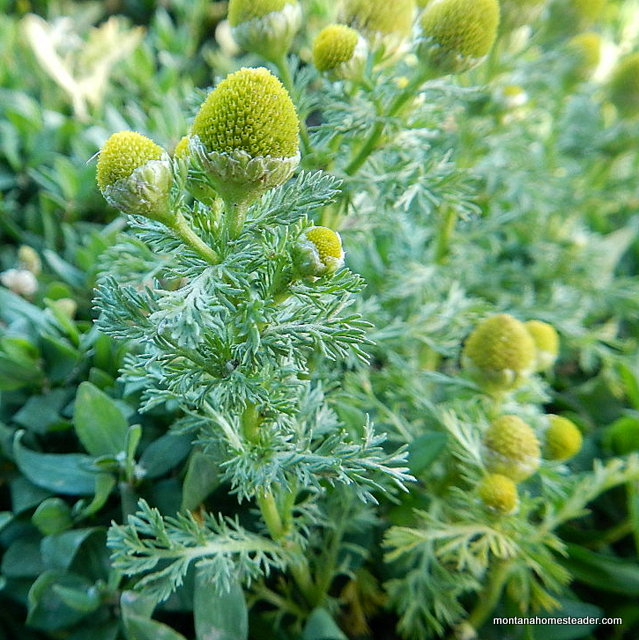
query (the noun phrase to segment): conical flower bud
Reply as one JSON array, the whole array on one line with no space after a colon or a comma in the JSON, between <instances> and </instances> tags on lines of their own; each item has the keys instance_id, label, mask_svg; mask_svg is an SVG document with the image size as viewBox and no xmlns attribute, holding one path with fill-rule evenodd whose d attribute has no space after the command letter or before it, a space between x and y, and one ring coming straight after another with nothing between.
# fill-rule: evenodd
<instances>
[{"instance_id":1,"label":"conical flower bud","mask_svg":"<svg viewBox=\"0 0 639 640\"><path fill-rule=\"evenodd\" d=\"M173 153L173 157L179 159L184 159L188 157L189 151L189 136L183 136L176 145Z\"/></svg>"},{"instance_id":2,"label":"conical flower bud","mask_svg":"<svg viewBox=\"0 0 639 640\"><path fill-rule=\"evenodd\" d=\"M633 117L639 115L639 52L624 57L617 65L613 72L609 88L609 98L623 117Z\"/></svg>"},{"instance_id":3,"label":"conical flower bud","mask_svg":"<svg viewBox=\"0 0 639 640\"><path fill-rule=\"evenodd\" d=\"M583 81L589 79L599 65L601 57L601 36L593 32L586 32L571 38L567 45L569 53L574 57L574 66L573 71L577 79Z\"/></svg>"},{"instance_id":4,"label":"conical flower bud","mask_svg":"<svg viewBox=\"0 0 639 640\"><path fill-rule=\"evenodd\" d=\"M574 423L568 419L561 416L553 415L549 415L549 425L545 433L545 441L544 452L547 459L563 461L571 458L580 451L583 441L582 434Z\"/></svg>"},{"instance_id":5,"label":"conical flower bud","mask_svg":"<svg viewBox=\"0 0 639 640\"><path fill-rule=\"evenodd\" d=\"M489 508L500 513L504 514L513 512L517 506L518 498L518 494L516 485L509 477L496 473L492 473L484 477L478 486L478 494L483 503Z\"/></svg>"},{"instance_id":6,"label":"conical flower bud","mask_svg":"<svg viewBox=\"0 0 639 640\"><path fill-rule=\"evenodd\" d=\"M256 53L271 61L276 61L286 54L290 49L293 39L301 24L302 15L300 6L297 0L230 0L228 17L233 37L239 45L247 51Z\"/></svg>"},{"instance_id":7,"label":"conical flower bud","mask_svg":"<svg viewBox=\"0 0 639 640\"><path fill-rule=\"evenodd\" d=\"M513 415L504 415L492 422L484 436L485 456L485 462L489 471L507 476L515 482L519 482L526 479L536 471L540 463L540 448L538 440L531 427L518 417Z\"/></svg>"},{"instance_id":8,"label":"conical flower bud","mask_svg":"<svg viewBox=\"0 0 639 640\"><path fill-rule=\"evenodd\" d=\"M368 47L366 41L353 29L344 25L328 25L318 34L313 43L313 62L318 71L328 73L338 79L352 79L360 76L367 57Z\"/></svg>"},{"instance_id":9,"label":"conical flower bud","mask_svg":"<svg viewBox=\"0 0 639 640\"><path fill-rule=\"evenodd\" d=\"M114 134L107 140L100 151L97 168L97 182L101 192L110 205L124 212L148 217L163 222L169 221L171 215L168 210L168 199L172 178L169 158L161 147L139 133L128 131L123 131Z\"/></svg>"},{"instance_id":10,"label":"conical flower bud","mask_svg":"<svg viewBox=\"0 0 639 640\"><path fill-rule=\"evenodd\" d=\"M207 175L215 189L225 201L237 204L250 203L266 191L283 183L290 177L299 163L299 122L293 103L280 81L265 68L243 69L230 75L211 92L197 114L192 127L190 145L190 153Z\"/></svg>"},{"instance_id":11,"label":"conical flower bud","mask_svg":"<svg viewBox=\"0 0 639 640\"><path fill-rule=\"evenodd\" d=\"M354 28L368 39L374 49L382 46L389 52L396 50L402 42L410 36L415 10L415 0L395 0L391 3L387 0L344 0L341 16L343 22Z\"/></svg>"},{"instance_id":12,"label":"conical flower bud","mask_svg":"<svg viewBox=\"0 0 639 640\"><path fill-rule=\"evenodd\" d=\"M298 275L304 277L318 277L335 273L344 264L344 255L340 235L329 228L318 226L306 230L294 245L292 252L292 257L295 269Z\"/></svg>"},{"instance_id":13,"label":"conical flower bud","mask_svg":"<svg viewBox=\"0 0 639 640\"><path fill-rule=\"evenodd\" d=\"M525 322L525 327L533 340L536 349L535 358L535 371L543 371L553 366L557 358L559 350L559 337L555 329L550 324L535 320Z\"/></svg>"},{"instance_id":14,"label":"conical flower bud","mask_svg":"<svg viewBox=\"0 0 639 640\"><path fill-rule=\"evenodd\" d=\"M429 66L443 73L458 73L474 67L485 59L495 40L500 17L498 0L438 0L429 4L420 19L421 36L418 49L419 55Z\"/></svg>"},{"instance_id":15,"label":"conical flower bud","mask_svg":"<svg viewBox=\"0 0 639 640\"><path fill-rule=\"evenodd\" d=\"M469 373L486 391L493 392L505 391L519 386L533 370L535 359L535 346L533 340L523 324L508 314L499 314L482 321L474 330L466 341L462 355L462 364Z\"/></svg>"}]
</instances>

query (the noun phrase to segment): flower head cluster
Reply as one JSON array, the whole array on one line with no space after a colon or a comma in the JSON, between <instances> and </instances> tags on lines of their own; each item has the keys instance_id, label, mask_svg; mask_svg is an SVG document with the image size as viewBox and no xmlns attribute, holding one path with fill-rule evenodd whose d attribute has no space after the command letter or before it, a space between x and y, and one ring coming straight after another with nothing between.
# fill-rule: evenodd
<instances>
[{"instance_id":1,"label":"flower head cluster","mask_svg":"<svg viewBox=\"0 0 639 640\"><path fill-rule=\"evenodd\" d=\"M365 62L368 50L366 40L355 30L345 25L334 24L326 27L318 34L313 43L313 63L319 72L327 72L339 79L353 78L359 75Z\"/></svg>"},{"instance_id":2,"label":"flower head cluster","mask_svg":"<svg viewBox=\"0 0 639 640\"><path fill-rule=\"evenodd\" d=\"M510 477L497 473L490 473L485 476L477 487L478 494L483 503L490 509L502 514L510 513L514 511L517 505L518 499L518 494L516 485Z\"/></svg>"},{"instance_id":3,"label":"flower head cluster","mask_svg":"<svg viewBox=\"0 0 639 640\"><path fill-rule=\"evenodd\" d=\"M287 53L301 24L301 9L297 0L230 0L228 17L233 36L240 46L249 51L259 54L270 60L278 60Z\"/></svg>"},{"instance_id":4,"label":"flower head cluster","mask_svg":"<svg viewBox=\"0 0 639 640\"><path fill-rule=\"evenodd\" d=\"M539 442L532 428L516 415L504 415L492 422L484 435L485 463L489 471L503 475L516 482L523 481L534 473L539 467L541 454Z\"/></svg>"},{"instance_id":5,"label":"flower head cluster","mask_svg":"<svg viewBox=\"0 0 639 640\"><path fill-rule=\"evenodd\" d=\"M112 206L123 211L164 221L167 215L168 197L172 178L168 156L160 146L141 134L130 131L122 131L112 135L100 150L97 169L97 183L104 197Z\"/></svg>"},{"instance_id":6,"label":"flower head cluster","mask_svg":"<svg viewBox=\"0 0 639 640\"><path fill-rule=\"evenodd\" d=\"M250 202L267 190L283 183L291 176L299 162L299 120L290 97L278 79L265 68L243 69L230 75L211 92L197 114L193 123L189 147L192 154L209 176L222 199L237 203Z\"/></svg>"},{"instance_id":7,"label":"flower head cluster","mask_svg":"<svg viewBox=\"0 0 639 640\"><path fill-rule=\"evenodd\" d=\"M535 345L532 338L523 323L508 314L500 314L486 319L477 326L466 341L462 356L462 364L474 379L487 391L505 391L519 386L533 370L535 359Z\"/></svg>"},{"instance_id":8,"label":"flower head cluster","mask_svg":"<svg viewBox=\"0 0 639 640\"><path fill-rule=\"evenodd\" d=\"M491 49L496 37L500 16L498 0L439 0L429 4L420 19L421 38L419 48L419 55L430 66L443 73L459 73L475 66L483 61Z\"/></svg>"}]
</instances>

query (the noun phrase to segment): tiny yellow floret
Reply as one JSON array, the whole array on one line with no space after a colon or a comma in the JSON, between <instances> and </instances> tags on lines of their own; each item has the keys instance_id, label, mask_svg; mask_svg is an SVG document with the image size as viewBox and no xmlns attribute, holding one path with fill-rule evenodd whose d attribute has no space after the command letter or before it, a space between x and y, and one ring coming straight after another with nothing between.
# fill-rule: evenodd
<instances>
[{"instance_id":1,"label":"tiny yellow floret","mask_svg":"<svg viewBox=\"0 0 639 640\"><path fill-rule=\"evenodd\" d=\"M244 68L226 77L209 95L196 116L192 128L192 135L197 135L207 150L222 153L244 151L251 157L265 157L288 158L298 155L299 143L298 136L299 122L294 106L289 95L279 80L265 68Z\"/></svg>"},{"instance_id":2,"label":"tiny yellow floret","mask_svg":"<svg viewBox=\"0 0 639 640\"><path fill-rule=\"evenodd\" d=\"M228 19L231 26L234 27L247 21L262 18L270 13L282 11L286 5L293 4L297 4L297 0L230 0L228 11Z\"/></svg>"},{"instance_id":3,"label":"tiny yellow floret","mask_svg":"<svg viewBox=\"0 0 639 640\"><path fill-rule=\"evenodd\" d=\"M482 321L469 336L464 346L462 357L463 365L482 387L488 390L503 391L519 386L532 371L535 361L535 346L533 340L523 324L509 314L498 314Z\"/></svg>"},{"instance_id":4,"label":"tiny yellow floret","mask_svg":"<svg viewBox=\"0 0 639 640\"><path fill-rule=\"evenodd\" d=\"M97 167L97 182L101 191L122 179L128 178L134 170L153 160L160 160L164 152L161 147L148 138L138 133L130 131L123 131L114 134L107 140L100 151Z\"/></svg>"},{"instance_id":5,"label":"tiny yellow floret","mask_svg":"<svg viewBox=\"0 0 639 640\"><path fill-rule=\"evenodd\" d=\"M496 37L500 18L500 12L497 0L440 0L429 4L419 20L422 33L422 42L420 46L420 55L427 58L429 63L445 72L460 72L478 64L486 57L492 47Z\"/></svg>"},{"instance_id":6,"label":"tiny yellow floret","mask_svg":"<svg viewBox=\"0 0 639 640\"><path fill-rule=\"evenodd\" d=\"M516 415L504 415L493 421L484 435L485 457L486 465L489 471L507 476L517 483L524 480L534 473L539 466L541 452L539 442L532 428Z\"/></svg>"},{"instance_id":7,"label":"tiny yellow floret","mask_svg":"<svg viewBox=\"0 0 639 640\"><path fill-rule=\"evenodd\" d=\"M579 452L582 446L583 438L581 433L575 424L570 420L561 416L553 415L549 415L549 426L545 433L545 445L544 449L545 455L548 459L562 461L570 459Z\"/></svg>"},{"instance_id":8,"label":"tiny yellow floret","mask_svg":"<svg viewBox=\"0 0 639 640\"><path fill-rule=\"evenodd\" d=\"M512 512L516 507L518 500L518 494L516 484L509 477L496 473L491 473L484 477L478 486L478 494L480 498L486 506L493 510L503 514Z\"/></svg>"},{"instance_id":9,"label":"tiny yellow floret","mask_svg":"<svg viewBox=\"0 0 639 640\"><path fill-rule=\"evenodd\" d=\"M542 321L532 320L525 323L526 329L532 338L536 349L536 364L535 369L538 371L546 370L554 364L557 358L559 350L559 337L553 326Z\"/></svg>"},{"instance_id":10,"label":"tiny yellow floret","mask_svg":"<svg viewBox=\"0 0 639 640\"><path fill-rule=\"evenodd\" d=\"M326 27L318 34L313 43L313 63L320 72L331 71L340 65L351 60L354 54L359 38L359 34L353 29L345 25L335 24Z\"/></svg>"},{"instance_id":11,"label":"tiny yellow floret","mask_svg":"<svg viewBox=\"0 0 639 640\"><path fill-rule=\"evenodd\" d=\"M609 90L610 99L623 117L639 116L639 51L627 56L620 61L614 69L610 83Z\"/></svg>"}]
</instances>

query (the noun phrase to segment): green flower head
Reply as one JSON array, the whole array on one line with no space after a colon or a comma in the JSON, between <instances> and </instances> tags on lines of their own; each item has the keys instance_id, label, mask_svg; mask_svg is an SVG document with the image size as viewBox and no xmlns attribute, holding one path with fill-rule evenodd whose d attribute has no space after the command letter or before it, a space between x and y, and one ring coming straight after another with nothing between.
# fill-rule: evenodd
<instances>
[{"instance_id":1,"label":"green flower head","mask_svg":"<svg viewBox=\"0 0 639 640\"><path fill-rule=\"evenodd\" d=\"M546 457L551 460L558 460L562 461L570 459L579 452L582 446L583 439L581 433L575 424L568 419L561 416L553 415L548 415L549 425L545 433L545 443L544 452Z\"/></svg>"},{"instance_id":2,"label":"green flower head","mask_svg":"<svg viewBox=\"0 0 639 640\"><path fill-rule=\"evenodd\" d=\"M617 65L613 71L609 86L609 96L611 101L615 106L622 117L631 117L639 115L639 51L623 58Z\"/></svg>"},{"instance_id":3,"label":"green flower head","mask_svg":"<svg viewBox=\"0 0 639 640\"><path fill-rule=\"evenodd\" d=\"M339 78L355 77L363 66L366 59L367 51L366 41L353 29L345 25L336 24L325 27L314 40L312 52L314 66L321 72L327 72Z\"/></svg>"},{"instance_id":4,"label":"green flower head","mask_svg":"<svg viewBox=\"0 0 639 640\"><path fill-rule=\"evenodd\" d=\"M542 371L552 367L557 358L559 350L559 337L553 326L542 321L532 320L525 323L525 327L533 340L536 352L535 357L536 362L535 367L536 371Z\"/></svg>"},{"instance_id":5,"label":"green flower head","mask_svg":"<svg viewBox=\"0 0 639 640\"><path fill-rule=\"evenodd\" d=\"M593 73L599 65L601 57L601 37L598 33L590 32L586 32L573 37L569 41L567 45L569 53L574 57L575 61L574 72L578 79L583 80L587 80Z\"/></svg>"},{"instance_id":6,"label":"green flower head","mask_svg":"<svg viewBox=\"0 0 639 640\"><path fill-rule=\"evenodd\" d=\"M211 92L195 117L191 132L190 150L210 177L216 189L224 199L236 202L250 202L267 190L285 182L293 172L299 162L299 120L290 97L278 79L265 68L243 69L230 75Z\"/></svg>"},{"instance_id":7,"label":"green flower head","mask_svg":"<svg viewBox=\"0 0 639 640\"><path fill-rule=\"evenodd\" d=\"M436 0L428 5L421 17L420 24L422 35L419 47L419 55L432 67L444 73L457 73L468 69L482 62L490 51L496 37L500 16L498 0Z\"/></svg>"},{"instance_id":8,"label":"green flower head","mask_svg":"<svg viewBox=\"0 0 639 640\"><path fill-rule=\"evenodd\" d=\"M297 274L303 277L318 277L335 273L344 264L344 254L341 239L338 233L326 227L316 226L306 230L294 245L292 252L292 258Z\"/></svg>"},{"instance_id":9,"label":"green flower head","mask_svg":"<svg viewBox=\"0 0 639 640\"><path fill-rule=\"evenodd\" d=\"M462 364L486 391L505 391L519 386L533 370L535 362L535 345L532 338L522 323L508 314L499 314L482 321L474 330L466 341L462 355Z\"/></svg>"},{"instance_id":10,"label":"green flower head","mask_svg":"<svg viewBox=\"0 0 639 640\"><path fill-rule=\"evenodd\" d=\"M97 182L101 192L110 205L125 212L145 216L165 222L169 215L167 210L169 191L172 178L168 156L161 147L141 134L130 131L124 131L113 134L100 149L97 168Z\"/></svg>"},{"instance_id":11,"label":"green flower head","mask_svg":"<svg viewBox=\"0 0 639 640\"><path fill-rule=\"evenodd\" d=\"M484 436L485 456L485 462L489 471L506 476L517 483L534 474L540 463L540 446L537 438L531 427L518 417L513 415L504 415L492 422Z\"/></svg>"},{"instance_id":12,"label":"green flower head","mask_svg":"<svg viewBox=\"0 0 639 640\"><path fill-rule=\"evenodd\" d=\"M301 24L301 9L297 0L230 0L228 16L233 35L238 44L246 50L259 54L272 61L277 60L287 53L292 43L293 39Z\"/></svg>"},{"instance_id":13,"label":"green flower head","mask_svg":"<svg viewBox=\"0 0 639 640\"><path fill-rule=\"evenodd\" d=\"M410 36L416 7L415 0L394 0L390 2L386 0L344 0L342 11L342 21L366 36L375 48L382 43L395 49L399 43Z\"/></svg>"},{"instance_id":14,"label":"green flower head","mask_svg":"<svg viewBox=\"0 0 639 640\"><path fill-rule=\"evenodd\" d=\"M518 499L518 494L516 485L511 478L497 473L492 473L485 476L478 486L478 494L483 503L490 509L503 514L510 513L514 511L517 505Z\"/></svg>"}]
</instances>

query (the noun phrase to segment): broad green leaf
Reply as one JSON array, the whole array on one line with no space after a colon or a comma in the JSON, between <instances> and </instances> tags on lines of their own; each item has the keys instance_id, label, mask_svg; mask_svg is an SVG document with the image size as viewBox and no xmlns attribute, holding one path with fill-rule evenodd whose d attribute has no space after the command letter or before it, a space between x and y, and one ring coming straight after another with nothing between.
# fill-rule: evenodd
<instances>
[{"instance_id":1,"label":"broad green leaf","mask_svg":"<svg viewBox=\"0 0 639 640\"><path fill-rule=\"evenodd\" d=\"M13 513L12 513L8 511L3 511L1 512L0 513L0 532L13 518Z\"/></svg>"},{"instance_id":2,"label":"broad green leaf","mask_svg":"<svg viewBox=\"0 0 639 640\"><path fill-rule=\"evenodd\" d=\"M423 435L417 438L410 444L409 449L408 466L413 474L419 474L427 469L435 460L445 448L447 440L447 435L443 433L431 432Z\"/></svg>"},{"instance_id":3,"label":"broad green leaf","mask_svg":"<svg viewBox=\"0 0 639 640\"><path fill-rule=\"evenodd\" d=\"M217 592L213 583L206 579L206 573L201 567L196 570L194 597L194 615L196 635L196 640L246 640L248 636L248 612L244 593L239 583L233 583L229 592L222 594Z\"/></svg>"},{"instance_id":4,"label":"broad green leaf","mask_svg":"<svg viewBox=\"0 0 639 640\"><path fill-rule=\"evenodd\" d=\"M573 544L567 546L568 556L560 560L571 572L575 578L602 590L622 594L628 596L639 596L639 564L594 552Z\"/></svg>"},{"instance_id":5,"label":"broad green leaf","mask_svg":"<svg viewBox=\"0 0 639 640\"><path fill-rule=\"evenodd\" d=\"M85 529L76 529L48 536L42 539L40 547L43 562L47 568L54 569L65 570L70 567L77 553L84 542L93 534L100 530L97 528L87 528Z\"/></svg>"},{"instance_id":6,"label":"broad green leaf","mask_svg":"<svg viewBox=\"0 0 639 640\"><path fill-rule=\"evenodd\" d=\"M202 503L206 498L219 484L220 471L219 466L220 459L216 456L197 450L195 450L189 461L185 478L183 484L181 510L192 510Z\"/></svg>"},{"instance_id":7,"label":"broad green leaf","mask_svg":"<svg viewBox=\"0 0 639 640\"><path fill-rule=\"evenodd\" d=\"M10 545L2 557L1 571L6 576L12 578L36 577L44 570L44 566L41 557L38 540L30 538L26 539L19 538Z\"/></svg>"},{"instance_id":8,"label":"broad green leaf","mask_svg":"<svg viewBox=\"0 0 639 640\"><path fill-rule=\"evenodd\" d=\"M45 499L51 496L51 492L38 487L23 476L18 476L10 482L10 488L12 509L15 514L21 513L30 509L40 504Z\"/></svg>"},{"instance_id":9,"label":"broad green leaf","mask_svg":"<svg viewBox=\"0 0 639 640\"><path fill-rule=\"evenodd\" d=\"M140 593L126 591L121 594L120 602L123 624L127 640L186 640L183 636L167 625L151 619L151 616L156 605L156 600Z\"/></svg>"},{"instance_id":10,"label":"broad green leaf","mask_svg":"<svg viewBox=\"0 0 639 640\"><path fill-rule=\"evenodd\" d=\"M20 441L24 432L17 432L14 441L14 454L16 462L20 470L30 481L39 486L57 493L67 495L93 495L95 487L95 474L87 469L92 462L90 457L80 454L47 454L35 452L22 446Z\"/></svg>"},{"instance_id":11,"label":"broad green leaf","mask_svg":"<svg viewBox=\"0 0 639 640\"><path fill-rule=\"evenodd\" d=\"M182 462L186 457L190 451L192 438L190 435L178 435L170 432L165 434L150 444L144 451L139 461L140 465L145 471L145 477L151 479L156 478L164 474Z\"/></svg>"},{"instance_id":12,"label":"broad green leaf","mask_svg":"<svg viewBox=\"0 0 639 640\"><path fill-rule=\"evenodd\" d=\"M79 438L86 450L94 456L115 455L124 450L128 428L127 420L118 406L110 397L89 382L83 382L79 386L75 401L74 414L74 427Z\"/></svg>"},{"instance_id":13,"label":"broad green leaf","mask_svg":"<svg viewBox=\"0 0 639 640\"><path fill-rule=\"evenodd\" d=\"M74 513L78 519L87 517L99 511L106 502L116 483L115 477L108 473L98 473L95 477L95 495L89 504L85 506L80 500L74 507Z\"/></svg>"},{"instance_id":14,"label":"broad green leaf","mask_svg":"<svg viewBox=\"0 0 639 640\"><path fill-rule=\"evenodd\" d=\"M602 609L594 605L578 601L560 601L561 605L561 609L555 609L549 612L539 612L538 617L567 618L585 619L582 623L572 624L541 624L533 626L535 639L542 640L576 640L584 637L590 634L598 625L590 623L585 620L586 618L600 618L603 614Z\"/></svg>"},{"instance_id":15,"label":"broad green leaf","mask_svg":"<svg viewBox=\"0 0 639 640\"><path fill-rule=\"evenodd\" d=\"M71 527L73 524L70 507L60 498L55 497L47 499L40 504L34 513L31 519L33 523L43 535L50 535L59 533Z\"/></svg>"},{"instance_id":16,"label":"broad green leaf","mask_svg":"<svg viewBox=\"0 0 639 640\"><path fill-rule=\"evenodd\" d=\"M347 636L341 631L329 613L324 608L316 608L309 617L304 629L302 636L302 640L347 640Z\"/></svg>"},{"instance_id":17,"label":"broad green leaf","mask_svg":"<svg viewBox=\"0 0 639 640\"><path fill-rule=\"evenodd\" d=\"M61 420L60 412L68 401L69 392L65 389L56 389L46 394L31 396L23 406L13 417L13 421L31 431L37 433L43 434L47 432L50 427Z\"/></svg>"},{"instance_id":18,"label":"broad green leaf","mask_svg":"<svg viewBox=\"0 0 639 640\"><path fill-rule=\"evenodd\" d=\"M97 590L91 586L89 589L80 589L68 587L59 584L53 585L53 591L62 601L66 605L70 608L79 612L88 613L95 611L100 605L100 596Z\"/></svg>"}]
</instances>

